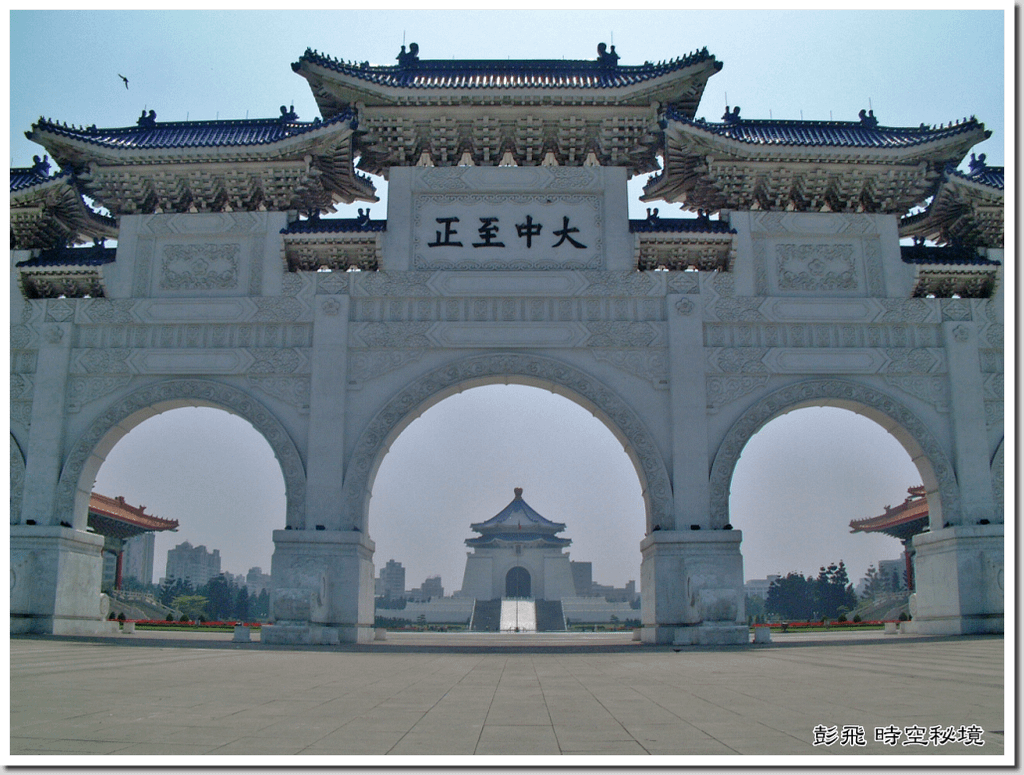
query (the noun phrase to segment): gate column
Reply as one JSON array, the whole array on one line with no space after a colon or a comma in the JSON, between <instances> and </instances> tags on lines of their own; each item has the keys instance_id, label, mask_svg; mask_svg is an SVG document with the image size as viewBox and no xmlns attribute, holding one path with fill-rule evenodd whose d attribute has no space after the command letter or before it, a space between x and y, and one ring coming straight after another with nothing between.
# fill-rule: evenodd
<instances>
[{"instance_id":1,"label":"gate column","mask_svg":"<svg viewBox=\"0 0 1024 775\"><path fill-rule=\"evenodd\" d=\"M955 442L954 461L962 508L960 512L943 516L945 524L931 524L931 531L913 537L916 591L912 601L912 621L904 625L909 631L925 634L1003 633L1004 629L1004 529L994 499L986 433L984 398L976 322L953 321L942 324L949 366L951 419Z\"/></svg>"},{"instance_id":2,"label":"gate column","mask_svg":"<svg viewBox=\"0 0 1024 775\"><path fill-rule=\"evenodd\" d=\"M35 375L30 435L28 444L21 510L23 525L11 525L11 633L96 634L109 631L110 625L104 620L103 599L99 591L102 572L102 538L70 527L73 514L55 514L55 502L64 444L65 397L69 377L72 331L71 323L51 323L42 328Z\"/></svg>"},{"instance_id":3,"label":"gate column","mask_svg":"<svg viewBox=\"0 0 1024 775\"><path fill-rule=\"evenodd\" d=\"M272 560L272 595L271 616L275 624L264 631L264 640L269 643L305 643L324 644L371 641L374 618L373 583L373 541L366 535L363 514L342 513L347 379L348 295L318 296L315 308L311 372L310 421L307 454L307 479L305 523L274 532L275 551Z\"/></svg>"},{"instance_id":4,"label":"gate column","mask_svg":"<svg viewBox=\"0 0 1024 775\"><path fill-rule=\"evenodd\" d=\"M671 295L667 296L672 438L672 476L675 525L656 525L641 543L643 641L648 643L709 644L744 644L750 639L745 619L742 560L740 552L741 533L711 524L706 382L704 368L703 320L699 295Z\"/></svg>"}]
</instances>

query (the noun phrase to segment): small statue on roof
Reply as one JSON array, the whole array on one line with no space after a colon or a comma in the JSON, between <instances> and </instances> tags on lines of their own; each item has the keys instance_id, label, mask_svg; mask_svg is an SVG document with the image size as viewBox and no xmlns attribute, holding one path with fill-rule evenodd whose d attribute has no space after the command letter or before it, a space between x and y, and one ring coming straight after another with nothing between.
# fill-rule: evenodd
<instances>
[{"instance_id":1,"label":"small statue on roof","mask_svg":"<svg viewBox=\"0 0 1024 775\"><path fill-rule=\"evenodd\" d=\"M359 207L357 221L360 225L364 225L368 223L370 219L370 208L363 209Z\"/></svg>"},{"instance_id":2,"label":"small statue on roof","mask_svg":"<svg viewBox=\"0 0 1024 775\"><path fill-rule=\"evenodd\" d=\"M740 120L740 106L735 106L730 113L730 107L727 104L725 112L722 117L722 120L727 123L738 123Z\"/></svg>"},{"instance_id":3,"label":"small statue on roof","mask_svg":"<svg viewBox=\"0 0 1024 775\"><path fill-rule=\"evenodd\" d=\"M418 58L418 54L419 48L417 43L414 42L409 44L409 50L407 54L405 44L402 45L399 55L397 57L398 63L400 67L406 67L419 61Z\"/></svg>"},{"instance_id":4,"label":"small statue on roof","mask_svg":"<svg viewBox=\"0 0 1024 775\"><path fill-rule=\"evenodd\" d=\"M156 115L155 110L151 110L147 113L144 109L141 115L137 122L138 127L154 127L156 123Z\"/></svg>"},{"instance_id":5,"label":"small statue on roof","mask_svg":"<svg viewBox=\"0 0 1024 775\"><path fill-rule=\"evenodd\" d=\"M659 220L659 212L658 208L647 208L647 221L653 223Z\"/></svg>"},{"instance_id":6,"label":"small statue on roof","mask_svg":"<svg viewBox=\"0 0 1024 775\"><path fill-rule=\"evenodd\" d=\"M280 108L281 113L279 120L283 122L289 122L298 120L297 114L294 110L294 106L287 108L283 104Z\"/></svg>"},{"instance_id":7,"label":"small statue on roof","mask_svg":"<svg viewBox=\"0 0 1024 775\"><path fill-rule=\"evenodd\" d=\"M873 110L867 110L862 109L859 113L859 118L862 125L872 128L877 127L878 122L874 115Z\"/></svg>"},{"instance_id":8,"label":"small statue on roof","mask_svg":"<svg viewBox=\"0 0 1024 775\"><path fill-rule=\"evenodd\" d=\"M47 176L50 168L50 164L48 160L48 156L44 155L41 159L39 156L33 156L33 165L32 170L35 174L43 177Z\"/></svg>"},{"instance_id":9,"label":"small statue on roof","mask_svg":"<svg viewBox=\"0 0 1024 775\"><path fill-rule=\"evenodd\" d=\"M610 51L604 42L599 43L597 48L598 56L598 61L602 66L616 67L620 56L616 53L614 44L611 46Z\"/></svg>"},{"instance_id":10,"label":"small statue on roof","mask_svg":"<svg viewBox=\"0 0 1024 775\"><path fill-rule=\"evenodd\" d=\"M974 153L971 153L971 158L969 164L970 171L973 173L984 171L987 167L986 162L986 154L982 153L976 158Z\"/></svg>"}]
</instances>

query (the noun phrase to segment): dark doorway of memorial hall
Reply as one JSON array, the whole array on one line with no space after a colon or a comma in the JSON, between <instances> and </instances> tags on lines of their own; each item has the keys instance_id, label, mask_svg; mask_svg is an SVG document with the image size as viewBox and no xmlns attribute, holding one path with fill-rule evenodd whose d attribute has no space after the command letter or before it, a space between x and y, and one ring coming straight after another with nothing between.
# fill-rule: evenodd
<instances>
[{"instance_id":1,"label":"dark doorway of memorial hall","mask_svg":"<svg viewBox=\"0 0 1024 775\"><path fill-rule=\"evenodd\" d=\"M529 598L531 595L531 577L528 571L524 567L517 566L510 569L506 576L506 587L505 596L508 598Z\"/></svg>"}]
</instances>

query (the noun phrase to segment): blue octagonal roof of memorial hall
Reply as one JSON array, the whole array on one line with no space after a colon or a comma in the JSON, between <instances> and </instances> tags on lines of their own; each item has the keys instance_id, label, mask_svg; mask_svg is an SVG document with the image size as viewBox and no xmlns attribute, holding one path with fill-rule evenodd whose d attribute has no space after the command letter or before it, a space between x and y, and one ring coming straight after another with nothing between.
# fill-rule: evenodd
<instances>
[{"instance_id":1,"label":"blue octagonal roof of memorial hall","mask_svg":"<svg viewBox=\"0 0 1024 775\"><path fill-rule=\"evenodd\" d=\"M511 530L546 534L550 535L565 529L565 524L553 522L545 518L537 512L522 499L522 488L517 487L514 491L515 497L505 508L493 517L485 522L472 524L470 529L482 533L504 533Z\"/></svg>"}]
</instances>

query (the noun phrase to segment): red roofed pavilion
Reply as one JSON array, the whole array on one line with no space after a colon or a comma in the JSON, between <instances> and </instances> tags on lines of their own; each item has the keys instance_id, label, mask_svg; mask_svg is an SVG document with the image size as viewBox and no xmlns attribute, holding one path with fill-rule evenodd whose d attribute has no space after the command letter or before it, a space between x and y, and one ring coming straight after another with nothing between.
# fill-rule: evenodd
<instances>
[{"instance_id":1,"label":"red roofed pavilion","mask_svg":"<svg viewBox=\"0 0 1024 775\"><path fill-rule=\"evenodd\" d=\"M111 498L94 492L90 498L88 518L88 525L94 532L105 537L103 551L116 554L115 588L120 589L122 582L122 569L124 542L131 537L147 532L157 532L177 529L180 523L176 520L168 520L145 513L145 506L133 506L126 503L124 497Z\"/></svg>"}]
</instances>

